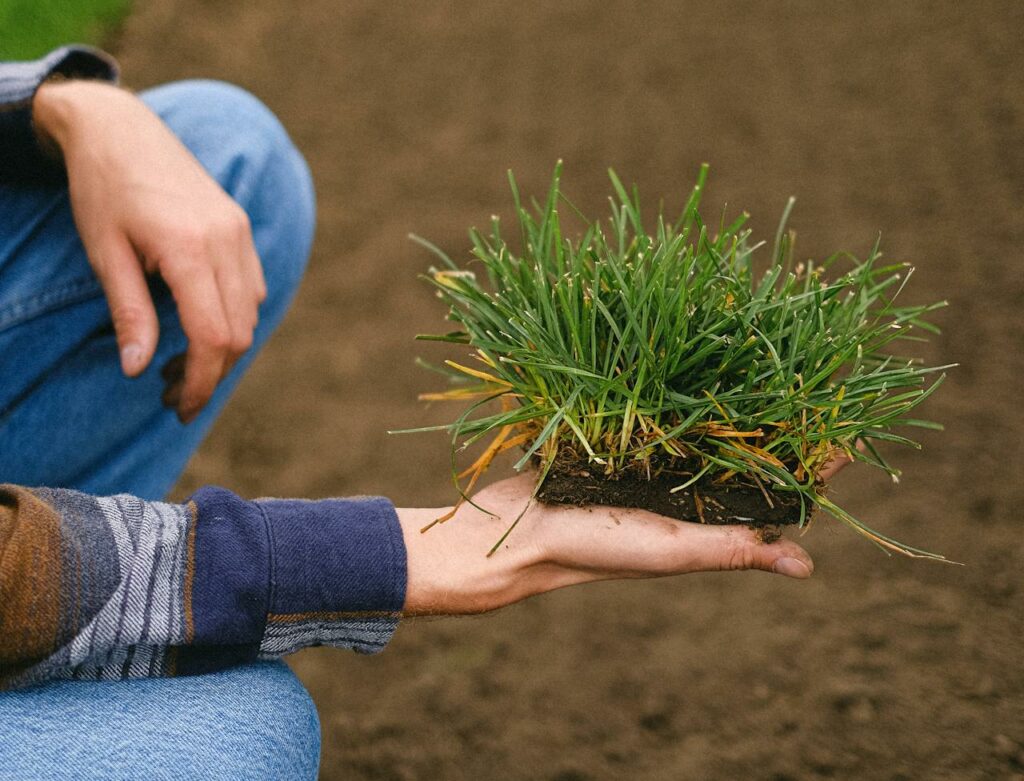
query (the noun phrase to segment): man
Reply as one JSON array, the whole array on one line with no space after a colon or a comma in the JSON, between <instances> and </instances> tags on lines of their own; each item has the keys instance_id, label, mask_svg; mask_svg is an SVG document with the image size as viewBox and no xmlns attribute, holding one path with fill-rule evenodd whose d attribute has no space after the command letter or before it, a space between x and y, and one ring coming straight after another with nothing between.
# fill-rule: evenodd
<instances>
[{"instance_id":1,"label":"man","mask_svg":"<svg viewBox=\"0 0 1024 781\"><path fill-rule=\"evenodd\" d=\"M223 489L203 488L185 506L161 503L247 365L281 319L301 277L312 239L315 204L307 167L276 119L253 96L214 82L184 82L135 96L115 86L116 66L105 54L83 47L65 47L36 62L0 64L0 484L0 602L0 752L4 777L213 777L310 778L316 775L319 739L315 710L302 686L277 658L314 643L376 653L389 641L401 615L479 613L563 586L606 578L658 576L705 570L758 568L804 579L812 572L809 556L791 541L759 545L748 529L682 524L639 511L566 508L532 507L498 556L482 555L527 503L532 483L528 476L500 482L474 497L492 516L466 504L451 521L422 536L418 530L441 512L436 509L395 509L387 499L248 502Z\"/></svg>"}]
</instances>

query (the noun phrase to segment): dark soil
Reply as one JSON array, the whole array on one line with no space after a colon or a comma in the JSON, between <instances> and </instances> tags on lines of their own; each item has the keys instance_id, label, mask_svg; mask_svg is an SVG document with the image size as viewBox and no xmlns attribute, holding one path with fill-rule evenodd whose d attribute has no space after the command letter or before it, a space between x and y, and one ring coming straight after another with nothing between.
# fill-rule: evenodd
<instances>
[{"instance_id":1,"label":"dark soil","mask_svg":"<svg viewBox=\"0 0 1024 781\"><path fill-rule=\"evenodd\" d=\"M692 485L677 491L672 490L685 484L700 470L700 465L684 459L666 457L628 463L611 475L606 475L600 465L589 463L585 460L559 457L552 466L537 497L546 503L582 506L590 504L646 509L678 520L711 524L742 524L753 528L797 524L801 521L800 498L795 493L774 491L771 487L735 477L726 482L704 476Z\"/></svg>"},{"instance_id":2,"label":"dark soil","mask_svg":"<svg viewBox=\"0 0 1024 781\"><path fill-rule=\"evenodd\" d=\"M543 193L557 158L565 159L565 187L587 214L605 213L609 166L640 187L645 202L681 208L701 161L709 161L708 220L722 203L751 212L755 234L770 239L790 193L798 256L822 257L840 247L866 254L879 233L888 259L916 264L906 302L951 301L937 319L945 332L919 353L931 362L961 364L918 414L946 425L946 432L923 431L924 450L885 449L904 474L898 487L877 470L854 465L831 488L836 501L881 532L965 562L960 568L888 556L823 514L799 539L816 560L814 578L801 583L762 573L705 575L567 589L482 618L410 622L376 658L314 648L291 662L320 707L324 779L651 779L859 779L1023 779L1024 770L1024 544L1020 508L1024 507L1024 258L1024 4L1011 0L826 3L737 1L384 3L367 0L146 0L127 23L119 51L127 82L138 87L187 76L228 79L255 91L278 113L309 160L318 186L320 225L309 277L282 329L259 358L179 486L179 497L208 482L252 496L390 495L399 505L442 506L453 502L444 435L386 436L384 430L450 421L453 407L419 403L416 393L442 387L413 360L452 357L446 348L412 340L412 334L449 330L430 288L417 278L432 260L405 236L413 231L456 253L469 244L465 231L497 212L511 224L505 169L513 167L524 193Z\"/></svg>"}]
</instances>

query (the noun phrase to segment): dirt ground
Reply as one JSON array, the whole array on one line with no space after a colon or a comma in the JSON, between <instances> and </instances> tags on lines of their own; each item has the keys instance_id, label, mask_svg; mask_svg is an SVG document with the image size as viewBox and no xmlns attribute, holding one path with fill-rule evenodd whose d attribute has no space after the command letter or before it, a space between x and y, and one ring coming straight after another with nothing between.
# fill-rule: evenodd
<instances>
[{"instance_id":1,"label":"dirt ground","mask_svg":"<svg viewBox=\"0 0 1024 781\"><path fill-rule=\"evenodd\" d=\"M818 566L806 584L753 573L595 586L549 595L485 618L408 622L385 653L373 659L319 648L291 660L320 707L324 779L941 779L1024 778L1024 590L1021 585L1024 415L1019 396L1024 338L1024 46L1024 6L1016 2L931 3L697 2L424 3L315 0L141 0L115 46L132 87L195 75L227 79L248 87L277 111L312 164L320 197L320 230L308 278L289 318L244 383L179 487L180 494L209 481L252 495L315 496L378 493L411 505L450 503L443 435L387 436L384 430L441 421L449 411L417 403L416 393L437 385L413 360L442 355L411 336L441 326L439 304L417 276L431 260L405 237L412 230L459 254L468 245L465 229L510 211L504 172L512 166L526 191L540 192L557 158L565 158L565 187L591 214L603 210L608 165L676 209L703 160L713 164L707 206L749 210L757 233L771 234L788 195L795 194L799 254L818 257L840 247L864 254L881 230L888 256L917 264L907 299L951 301L938 319L945 333L924 351L931 360L962 364L923 411L948 429L925 435L923 452L889 452L906 470L900 487L864 468L844 472L836 493L858 515L899 538L947 553L965 567L892 559L833 523L818 524L804 539Z\"/></svg>"}]
</instances>

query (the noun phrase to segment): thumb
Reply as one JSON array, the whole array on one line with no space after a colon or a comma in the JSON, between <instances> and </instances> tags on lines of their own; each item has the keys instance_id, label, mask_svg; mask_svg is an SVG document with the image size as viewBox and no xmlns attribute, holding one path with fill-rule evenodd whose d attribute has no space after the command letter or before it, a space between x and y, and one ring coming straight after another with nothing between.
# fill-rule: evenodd
<instances>
[{"instance_id":1,"label":"thumb","mask_svg":"<svg viewBox=\"0 0 1024 781\"><path fill-rule=\"evenodd\" d=\"M813 563L808 555L801 549L795 545L804 556L780 555L773 559L771 564L770 571L774 573L797 579L805 579L810 577L814 569Z\"/></svg>"},{"instance_id":2,"label":"thumb","mask_svg":"<svg viewBox=\"0 0 1024 781\"><path fill-rule=\"evenodd\" d=\"M129 242L122 236L117 236L106 243L97 257L91 257L92 264L106 296L118 344L121 364L124 374L129 377L138 376L149 364L155 351L159 329L157 317L141 264Z\"/></svg>"},{"instance_id":3,"label":"thumb","mask_svg":"<svg viewBox=\"0 0 1024 781\"><path fill-rule=\"evenodd\" d=\"M759 569L776 574L798 579L805 579L810 577L814 569L813 561L807 552L800 546L790 540L781 540L775 543L767 544L756 541L747 544L749 550L747 562L750 566L744 568L753 569Z\"/></svg>"},{"instance_id":4,"label":"thumb","mask_svg":"<svg viewBox=\"0 0 1024 781\"><path fill-rule=\"evenodd\" d=\"M815 568L809 554L799 545L791 540L783 539L770 543L764 543L755 530L739 527L719 527L718 530L708 529L712 533L719 531L715 544L708 545L704 552L708 560L704 562L706 569L728 570L760 570L799 579L809 578Z\"/></svg>"}]
</instances>

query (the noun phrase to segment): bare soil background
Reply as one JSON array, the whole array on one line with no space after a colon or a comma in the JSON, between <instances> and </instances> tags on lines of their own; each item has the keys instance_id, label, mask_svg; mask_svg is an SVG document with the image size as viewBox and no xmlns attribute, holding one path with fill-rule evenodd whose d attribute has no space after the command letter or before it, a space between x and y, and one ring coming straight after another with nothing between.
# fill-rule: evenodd
<instances>
[{"instance_id":1,"label":"bare soil background","mask_svg":"<svg viewBox=\"0 0 1024 781\"><path fill-rule=\"evenodd\" d=\"M444 436L388 437L384 429L439 422L450 410L418 404L415 393L437 386L412 360L441 354L411 337L442 325L440 306L417 276L431 261L405 237L412 230L459 254L468 245L464 229L510 211L504 170L512 166L526 192L541 192L557 158L565 158L565 187L591 215L604 210L608 165L672 208L680 207L702 160L713 164L707 206L750 210L756 232L770 236L787 196L797 194L798 254L818 257L842 247L864 254L881 230L887 256L917 264L910 300L950 299L928 358L962 364L923 411L948 431L924 436L924 452L890 452L906 470L899 488L863 467L843 473L835 494L859 516L907 541L946 552L964 567L891 559L834 523L820 523L803 539L818 564L813 580L802 584L756 573L594 586L550 595L484 618L409 622L385 653L373 659L319 648L291 660L318 703L324 731L324 779L874 779L1024 779L1024 696L1021 509L1024 263L1024 5L1014 2L931 3L701 2L427 3L312 0L139 0L115 47L131 87L196 76L233 80L255 92L277 112L311 162L320 196L320 230L307 280L286 323L261 356L179 487L180 494L211 481L251 496L385 494L399 504L449 504Z\"/></svg>"}]
</instances>

